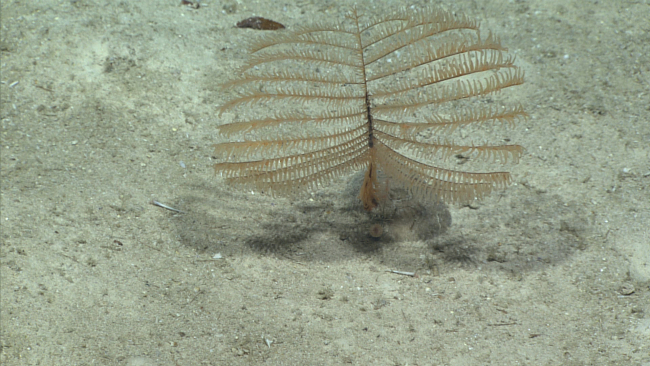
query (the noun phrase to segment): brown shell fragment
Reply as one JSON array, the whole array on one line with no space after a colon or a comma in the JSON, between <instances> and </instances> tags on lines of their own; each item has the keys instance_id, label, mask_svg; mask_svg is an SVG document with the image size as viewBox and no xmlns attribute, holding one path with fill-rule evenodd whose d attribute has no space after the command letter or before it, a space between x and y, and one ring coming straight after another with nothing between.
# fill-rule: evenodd
<instances>
[{"instance_id":1,"label":"brown shell fragment","mask_svg":"<svg viewBox=\"0 0 650 366\"><path fill-rule=\"evenodd\" d=\"M280 23L261 17L251 17L236 23L236 27L243 28L250 28L260 30L272 30L283 29L286 27Z\"/></svg>"},{"instance_id":2,"label":"brown shell fragment","mask_svg":"<svg viewBox=\"0 0 650 366\"><path fill-rule=\"evenodd\" d=\"M191 1L186 0L182 0L181 3L181 5L184 5L194 9L198 9L200 8L200 4L198 0L196 3L194 3Z\"/></svg>"}]
</instances>

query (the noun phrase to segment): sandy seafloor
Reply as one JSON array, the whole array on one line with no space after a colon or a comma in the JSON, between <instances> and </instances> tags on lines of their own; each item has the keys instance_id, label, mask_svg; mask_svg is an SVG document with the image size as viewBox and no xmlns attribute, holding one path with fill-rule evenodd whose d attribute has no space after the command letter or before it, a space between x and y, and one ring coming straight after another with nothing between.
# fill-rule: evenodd
<instances>
[{"instance_id":1,"label":"sandy seafloor","mask_svg":"<svg viewBox=\"0 0 650 366\"><path fill-rule=\"evenodd\" d=\"M348 1L205 1L200 9L191 9L175 1L1 1L1 166L2 170L1 327L0 363L4 365L333 365L650 365L650 2L646 1L447 1L443 6L480 20L483 28L496 32L526 73L526 84L513 92L531 116L510 132L508 137L528 150L513 171L514 185L470 207L448 206L454 224L443 233L435 233L431 208L410 210L410 216L384 221L385 237L373 242L366 234L371 219L360 210L349 176L312 195L285 199L247 193L226 186L213 172L212 146L220 120L214 111L226 99L218 87L245 61L244 40L260 35L256 30L233 28L235 22L256 14L293 26L342 17ZM362 2L361 9L379 14L397 7L397 1ZM185 211L181 215L152 205L153 199ZM386 270L416 271L417 278L393 274ZM417 6L442 2L415 1Z\"/></svg>"}]
</instances>

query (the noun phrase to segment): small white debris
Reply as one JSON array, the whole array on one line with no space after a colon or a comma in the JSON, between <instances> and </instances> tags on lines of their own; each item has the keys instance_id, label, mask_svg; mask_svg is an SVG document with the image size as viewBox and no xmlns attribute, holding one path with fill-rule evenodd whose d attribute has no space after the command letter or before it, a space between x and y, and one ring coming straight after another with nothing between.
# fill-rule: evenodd
<instances>
[{"instance_id":1,"label":"small white debris","mask_svg":"<svg viewBox=\"0 0 650 366\"><path fill-rule=\"evenodd\" d=\"M216 253L213 257L213 259L221 259L223 258L221 254L222 253Z\"/></svg>"}]
</instances>

